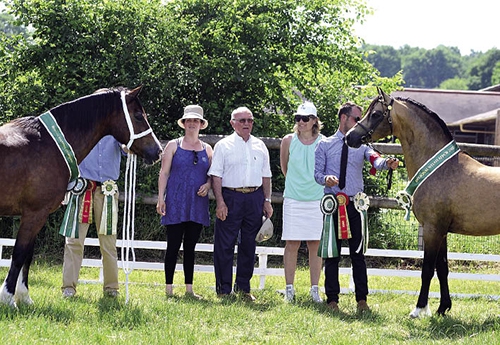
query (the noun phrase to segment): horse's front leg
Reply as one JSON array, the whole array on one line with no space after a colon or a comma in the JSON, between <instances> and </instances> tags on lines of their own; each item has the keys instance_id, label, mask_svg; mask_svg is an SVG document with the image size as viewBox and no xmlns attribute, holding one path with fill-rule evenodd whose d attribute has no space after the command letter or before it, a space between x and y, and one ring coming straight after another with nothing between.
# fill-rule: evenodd
<instances>
[{"instance_id":1,"label":"horse's front leg","mask_svg":"<svg viewBox=\"0 0 500 345\"><path fill-rule=\"evenodd\" d=\"M439 307L437 311L438 314L444 316L446 312L451 309L452 304L449 291L448 278L449 270L447 258L447 238L445 237L439 250L436 262L436 270L437 274L440 284L440 295L441 295Z\"/></svg>"},{"instance_id":2,"label":"horse's front leg","mask_svg":"<svg viewBox=\"0 0 500 345\"><path fill-rule=\"evenodd\" d=\"M434 270L436 266L436 259L438 255L439 248L443 237L435 236L435 232L429 233L430 231L424 227L424 254L422 271L421 276L421 287L419 296L416 307L410 314L410 317L415 318L422 316L432 316L428 304L428 298L431 281L434 275Z\"/></svg>"}]
</instances>

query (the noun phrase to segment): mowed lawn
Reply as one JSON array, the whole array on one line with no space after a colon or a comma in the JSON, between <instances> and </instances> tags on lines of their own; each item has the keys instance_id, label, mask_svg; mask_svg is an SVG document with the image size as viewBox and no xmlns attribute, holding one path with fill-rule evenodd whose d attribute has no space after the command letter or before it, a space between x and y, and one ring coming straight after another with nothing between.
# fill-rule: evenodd
<instances>
[{"instance_id":1,"label":"mowed lawn","mask_svg":"<svg viewBox=\"0 0 500 345\"><path fill-rule=\"evenodd\" d=\"M175 274L175 298L166 298L164 292L164 277L161 271L132 271L129 277L129 300L127 304L125 286L121 285L121 294L117 299L103 298L101 284L89 283L79 285L77 296L72 299L63 299L60 292L61 266L50 266L34 262L30 277L30 290L34 306L21 306L17 311L1 304L0 309L0 344L224 344L450 344L500 344L500 302L486 296L500 294L500 283L474 281L450 280L451 293L479 294L484 296L471 298L452 298L453 307L446 317L433 316L425 319L410 319L408 315L416 304L417 296L409 294L387 293L374 293L369 296L368 302L373 311L359 315L357 311L353 293L340 295L340 313L331 313L324 304L315 304L308 298L309 276L307 269L298 270L296 283L297 301L291 304L285 303L278 290L284 289L284 277L267 277L265 290L257 290L258 282L256 277L252 282L257 301L252 303L240 298L218 299L213 289L215 282L213 274L195 273L195 291L204 297L201 301L185 298L182 271ZM401 278L369 277L369 289L419 291L420 278ZM98 269L82 268L81 280L97 280ZM438 298L430 298L430 306L434 315L439 303ZM349 288L349 276L342 276L342 288ZM5 279L7 268L0 268L0 278ZM432 291L439 291L437 280L433 279ZM120 271L120 281L125 282L125 275Z\"/></svg>"}]
</instances>

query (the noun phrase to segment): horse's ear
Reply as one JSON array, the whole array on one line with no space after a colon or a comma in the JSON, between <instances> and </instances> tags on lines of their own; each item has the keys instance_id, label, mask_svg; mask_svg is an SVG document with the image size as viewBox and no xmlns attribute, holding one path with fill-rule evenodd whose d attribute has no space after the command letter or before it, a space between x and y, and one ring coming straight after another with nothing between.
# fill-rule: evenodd
<instances>
[{"instance_id":1,"label":"horse's ear","mask_svg":"<svg viewBox=\"0 0 500 345\"><path fill-rule=\"evenodd\" d=\"M140 85L129 92L129 96L136 98L140 93L142 91L143 85Z\"/></svg>"}]
</instances>

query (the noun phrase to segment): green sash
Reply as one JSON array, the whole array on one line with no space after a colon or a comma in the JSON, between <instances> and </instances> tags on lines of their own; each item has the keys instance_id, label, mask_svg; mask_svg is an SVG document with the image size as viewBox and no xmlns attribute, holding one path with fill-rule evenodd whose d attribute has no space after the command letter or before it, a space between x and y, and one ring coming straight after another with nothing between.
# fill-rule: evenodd
<instances>
[{"instance_id":1,"label":"green sash","mask_svg":"<svg viewBox=\"0 0 500 345\"><path fill-rule=\"evenodd\" d=\"M396 197L397 203L406 210L405 219L409 220L412 203L412 196L421 184L435 171L460 151L460 150L455 140L452 140L427 161L424 165L421 166L413 177L409 182L405 190L397 193Z\"/></svg>"},{"instance_id":2,"label":"green sash","mask_svg":"<svg viewBox=\"0 0 500 345\"><path fill-rule=\"evenodd\" d=\"M50 111L38 116L41 122L47 130L53 139L65 160L67 166L70 173L70 177L69 182L75 181L79 176L79 171L77 161L71 145L66 141L65 137L56 121Z\"/></svg>"}]
</instances>

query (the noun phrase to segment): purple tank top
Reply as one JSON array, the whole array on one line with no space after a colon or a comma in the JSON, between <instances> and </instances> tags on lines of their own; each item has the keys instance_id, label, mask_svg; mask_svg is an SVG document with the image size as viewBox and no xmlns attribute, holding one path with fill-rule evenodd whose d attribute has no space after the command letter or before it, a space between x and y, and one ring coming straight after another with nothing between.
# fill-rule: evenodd
<instances>
[{"instance_id":1,"label":"purple tank top","mask_svg":"<svg viewBox=\"0 0 500 345\"><path fill-rule=\"evenodd\" d=\"M197 195L198 188L207 181L207 173L210 166L204 143L202 151L186 150L180 147L180 142L178 139L177 144L177 149L173 157L165 195L166 211L166 215L161 218L161 225L177 224L189 221L195 222L206 226L210 226L209 201L208 196L202 197Z\"/></svg>"}]
</instances>

